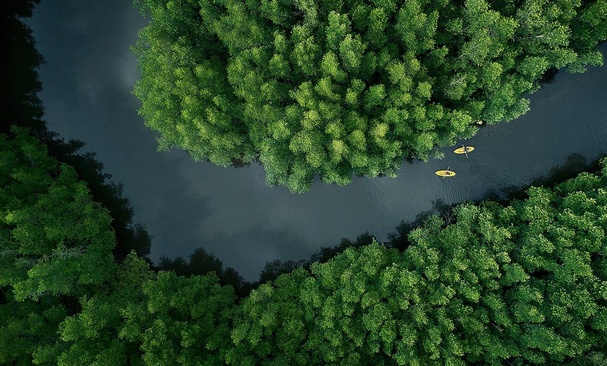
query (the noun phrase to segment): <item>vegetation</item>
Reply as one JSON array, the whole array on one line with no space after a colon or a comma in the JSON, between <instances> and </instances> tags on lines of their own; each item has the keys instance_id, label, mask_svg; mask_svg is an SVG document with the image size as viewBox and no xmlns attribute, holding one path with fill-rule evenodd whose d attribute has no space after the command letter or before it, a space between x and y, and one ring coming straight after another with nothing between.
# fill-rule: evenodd
<instances>
[{"instance_id":1,"label":"vegetation","mask_svg":"<svg viewBox=\"0 0 607 366\"><path fill-rule=\"evenodd\" d=\"M196 248L190 256L188 262L180 256L173 259L163 256L162 255L155 269L161 271L169 271L173 272L178 276L201 276L209 273L213 273L218 277L220 285L230 285L239 297L245 297L255 285L244 280L233 267L223 268L223 262L212 254L208 253L202 248Z\"/></svg>"},{"instance_id":2,"label":"vegetation","mask_svg":"<svg viewBox=\"0 0 607 366\"><path fill-rule=\"evenodd\" d=\"M605 234L607 227L607 169L603 168L601 177L585 173L552 189L536 187L529 189L527 200L513 202L505 207L490 201L477 205L465 204L454 208L451 224L436 216L409 234L410 245L403 253L374 244L357 250L349 249L325 264L313 265L310 272L298 270L256 290L239 307L231 339L237 344L226 359L234 364L371 364L429 365L438 364L592 364L592 360L605 361L607 345L607 248Z\"/></svg>"},{"instance_id":3,"label":"vegetation","mask_svg":"<svg viewBox=\"0 0 607 366\"><path fill-rule=\"evenodd\" d=\"M355 176L395 175L404 158L426 159L443 147L475 134L478 120L490 123L513 119L529 110L529 102L524 96L537 90L543 74L562 68L575 72L583 71L586 65L602 64L602 56L594 47L607 38L607 1L475 0L460 1L398 0L349 1L279 0L135 0L138 7L151 21L141 32L137 52L142 77L134 91L143 103L140 112L148 126L160 132L159 149L164 150L174 146L186 149L193 158L225 166L238 162L260 161L266 170L266 183L286 185L294 192L306 192L317 175L326 183L346 184Z\"/></svg>"},{"instance_id":4,"label":"vegetation","mask_svg":"<svg viewBox=\"0 0 607 366\"><path fill-rule=\"evenodd\" d=\"M395 235L391 242L401 250L376 243L367 233L353 243L345 241L334 251L325 248L314 255L316 262L275 277L297 263L269 264L264 272L272 280L239 300L229 279L240 285L239 277L203 250L195 252L189 260L163 261L168 266L178 263L190 277L179 276L173 271L154 271L140 254L115 250L120 243L110 210L96 202L92 184L82 181L80 172L56 157L78 145L62 142L31 119L33 131L15 127L0 135L0 364L5 365L201 365L393 364L406 365L526 364L605 365L607 355L607 158L596 174L585 173L551 188L531 187L526 198L500 204L491 201L457 206L444 218L430 216L421 227L411 229L407 236ZM200 275L196 268L209 268L222 273ZM102 175L100 165L93 165L92 176ZM20 107L35 107L36 97Z\"/></svg>"},{"instance_id":5,"label":"vegetation","mask_svg":"<svg viewBox=\"0 0 607 366\"><path fill-rule=\"evenodd\" d=\"M223 268L223 263L212 254L208 253L202 248L195 249L187 261L180 256L173 259L162 256L154 270L165 271L171 271L180 276L204 275L211 272L217 274L220 285L229 285L233 287L236 294L240 299L249 295L252 290L263 284L276 280L280 275L289 273L300 267L308 269L315 263L324 263L340 253L351 247L357 248L374 242L374 237L367 232L358 236L354 242L342 237L339 245L332 247L323 247L311 255L308 259L295 261L291 260L283 261L276 259L266 263L259 276L259 280L254 282L245 281L232 267ZM389 245L393 246L396 241L392 240ZM398 231L405 233L404 229Z\"/></svg>"},{"instance_id":6,"label":"vegetation","mask_svg":"<svg viewBox=\"0 0 607 366\"><path fill-rule=\"evenodd\" d=\"M143 259L132 253L118 264L112 251L116 241L109 212L93 200L85 182L77 180L74 169L48 156L46 147L23 129L14 128L12 139L0 134L0 268L0 364L28 365L33 364L65 365L88 364L167 364L176 359L194 363L219 361L217 350L222 341L229 337L228 314L236 302L232 286L220 287L214 274L184 278L168 272L156 274ZM203 338L210 352L197 349ZM175 343L167 348L172 338Z\"/></svg>"},{"instance_id":7,"label":"vegetation","mask_svg":"<svg viewBox=\"0 0 607 366\"><path fill-rule=\"evenodd\" d=\"M44 357L48 343L55 341L58 325L73 308L74 300L95 292L111 278L116 266L112 254L115 238L110 228L111 219L107 212L94 202L85 183L77 180L74 169L49 157L44 145L23 130L14 129L16 136L11 140L0 134L0 286L4 299L1 310L0 364L31 364L31 358Z\"/></svg>"},{"instance_id":8,"label":"vegetation","mask_svg":"<svg viewBox=\"0 0 607 366\"><path fill-rule=\"evenodd\" d=\"M331 259L311 264L308 269L299 268L257 288L238 302L232 285L221 285L215 273L181 277L170 271L155 272L134 252L118 263L111 252L116 241L107 210L93 200L84 182L77 180L74 169L48 156L45 146L21 129L14 129L12 138L0 137L0 364L181 364L286 365L336 364L462 365L469 364L601 364L607 357L607 158L599 174L584 173L553 188L531 187L525 200L514 200L504 206L491 201L456 206L447 221L437 216L429 217L423 225L410 231L404 251L376 243L346 249ZM200 252L191 262L210 257ZM368 235L358 238L361 243L369 239Z\"/></svg>"},{"instance_id":9,"label":"vegetation","mask_svg":"<svg viewBox=\"0 0 607 366\"><path fill-rule=\"evenodd\" d=\"M143 224L133 222L134 212L127 199L122 196L122 185L111 182L111 175L103 172L103 163L96 160L94 153L81 151L85 143L75 140L64 141L56 133L49 131L43 118L43 106L36 93L42 89L36 70L44 60L36 49L31 30L22 20L31 16L33 8L39 0L11 0L3 2L0 8L0 26L2 30L0 41L3 49L7 50L5 57L1 58L3 72L0 77L3 98L0 98L0 133L11 134L11 126L27 127L32 135L40 139L47 147L49 155L61 162L71 166L75 169L79 179L86 181L94 200L101 203L109 211L112 218L111 224L117 239L117 244L114 248L114 255L119 260L123 260L132 249L142 256L148 256L150 249L150 238Z\"/></svg>"}]
</instances>

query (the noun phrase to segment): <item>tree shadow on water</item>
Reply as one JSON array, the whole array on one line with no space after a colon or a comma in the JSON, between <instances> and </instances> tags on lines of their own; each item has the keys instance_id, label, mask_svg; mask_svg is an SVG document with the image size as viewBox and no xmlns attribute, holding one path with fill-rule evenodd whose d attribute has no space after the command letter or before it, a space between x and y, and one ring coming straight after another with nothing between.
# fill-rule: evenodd
<instances>
[{"instance_id":1,"label":"tree shadow on water","mask_svg":"<svg viewBox=\"0 0 607 366\"><path fill-rule=\"evenodd\" d=\"M590 161L585 157L578 153L572 153L567 157L562 165L552 167L547 174L538 176L532 179L528 184L518 185L512 185L499 189L488 190L484 195L485 198L479 201L489 200L496 201L504 205L513 199L520 200L527 198L527 190L532 186L549 188L573 178L583 172L587 172L591 173L596 172L600 169L600 158Z\"/></svg>"},{"instance_id":2,"label":"tree shadow on water","mask_svg":"<svg viewBox=\"0 0 607 366\"><path fill-rule=\"evenodd\" d=\"M179 276L183 276L204 275L213 271L218 277L221 285L230 285L234 288L237 295L242 298L248 296L251 290L251 284L247 282L240 276L236 270L230 267L224 268L222 261L201 247L193 250L193 253L189 255L187 260L180 256L172 259L161 255L159 262L154 268L157 270L173 271Z\"/></svg>"},{"instance_id":3,"label":"tree shadow on water","mask_svg":"<svg viewBox=\"0 0 607 366\"><path fill-rule=\"evenodd\" d=\"M38 0L4 1L0 7L0 46L7 51L0 61L0 67L3 71L0 77L0 90L3 96L0 100L0 133L12 136L11 125L27 128L31 134L38 138L47 146L49 155L61 162L73 167L81 180L85 181L95 201L100 202L110 213L113 219L111 225L115 233L117 243L113 251L116 260L121 262L132 249L145 258L150 253L151 239L143 224L133 222L134 211L127 198L123 197L123 185L111 182L111 175L104 172L104 165L97 160L94 153L81 151L85 143L77 140L66 141L54 132L48 130L43 117L44 108L38 94L42 88L37 69L44 61L44 57L38 52L30 27L23 22L23 18L31 17L34 6L40 2Z\"/></svg>"}]
</instances>

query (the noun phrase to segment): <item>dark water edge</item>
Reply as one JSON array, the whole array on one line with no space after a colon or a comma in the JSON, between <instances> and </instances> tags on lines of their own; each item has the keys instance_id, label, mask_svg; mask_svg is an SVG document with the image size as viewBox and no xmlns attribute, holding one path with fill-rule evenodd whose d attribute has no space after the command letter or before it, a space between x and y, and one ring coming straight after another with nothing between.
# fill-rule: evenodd
<instances>
[{"instance_id":1,"label":"dark water edge","mask_svg":"<svg viewBox=\"0 0 607 366\"><path fill-rule=\"evenodd\" d=\"M305 259L281 261L277 259L267 262L260 274L259 279L253 282L244 280L231 268L224 268L223 263L213 255L200 248L196 249L188 258L178 257L172 259L162 257L157 270L173 270L179 275L189 276L215 272L219 276L221 284L230 284L236 291L237 295L241 298L248 296L251 291L262 284L276 280L280 275L289 273L298 268L309 270L313 263L325 263L338 254L351 247L356 248L373 243L377 239L367 231L354 238L342 238L338 244L321 248ZM387 235L387 239L379 244L403 251L412 244L408 239L409 233L416 228L421 227L432 216L438 216L442 218L446 225L454 222L452 209L464 203L478 204L484 201L493 201L504 206L510 205L513 200L523 200L528 197L527 190L532 186L539 186L547 188L552 188L557 185L575 177L582 172L595 173L601 169L600 162L601 158L589 161L578 154L571 154L563 166L551 170L549 175L536 178L530 185L518 187L509 187L501 192L489 192L486 198L480 200L461 202L448 205L441 201L435 202L433 209L419 213L413 221L409 222L402 221L394 230Z\"/></svg>"},{"instance_id":2,"label":"dark water edge","mask_svg":"<svg viewBox=\"0 0 607 366\"><path fill-rule=\"evenodd\" d=\"M3 31L0 37L0 43L6 52L0 62L1 76L0 86L2 98L0 98L0 134L13 138L18 134L17 129L25 129L33 136L45 145L49 155L61 163L67 164L74 168L80 179L86 182L93 198L109 211L112 218L111 227L115 235L117 243L112 252L116 261L121 262L132 251L143 257L149 255L151 243L144 226L132 220L134 213L127 199L122 196L122 186L111 181L111 176L103 171L103 164L96 160L93 153L81 153L82 142L73 140L67 141L60 138L56 133L49 131L43 118L44 112L42 103L38 96L42 86L38 76L37 70L44 61L43 57L37 50L31 30L23 21L30 17L36 0L25 0L19 2L11 1L0 7L0 23Z\"/></svg>"},{"instance_id":3,"label":"dark water edge","mask_svg":"<svg viewBox=\"0 0 607 366\"><path fill-rule=\"evenodd\" d=\"M186 257L199 247L214 255L228 267L234 268L246 279L255 280L266 263L275 260L301 260L325 246L334 246L343 238L353 238L365 231L384 242L401 222L411 223L424 213L466 201L475 201L488 197L505 200L511 192L529 185L536 179L579 167L576 162L591 161L607 153L607 68L590 68L586 74L569 75L562 72L531 97L531 111L515 121L481 128L476 136L465 142L477 148L468 158L451 154L452 147L443 149L446 158L425 163L404 163L397 178L354 178L353 183L345 187L328 186L318 182L305 195L293 195L285 187L266 187L263 170L258 164L230 169L194 163L184 151L156 152L156 134L145 127L136 113L139 103L130 92L137 77L136 62L129 48L137 40L137 31L146 23L128 1L107 0L75 1L44 1L36 8L31 23L39 50L48 62L39 69L44 90L39 94L46 108L45 116L50 128L65 137L84 141L115 179L124 184L124 194L132 203L136 221L144 222L153 239L151 258L158 262L161 256ZM457 171L458 175L450 179L437 178L433 173L448 166ZM600 49L605 55L607 48L604 43Z\"/></svg>"}]
</instances>

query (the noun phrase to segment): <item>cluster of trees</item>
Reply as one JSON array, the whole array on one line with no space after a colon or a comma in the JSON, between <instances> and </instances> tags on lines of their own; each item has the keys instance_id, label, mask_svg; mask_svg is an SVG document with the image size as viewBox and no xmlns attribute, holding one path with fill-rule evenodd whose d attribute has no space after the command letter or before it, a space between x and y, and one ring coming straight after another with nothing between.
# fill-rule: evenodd
<instances>
[{"instance_id":1,"label":"cluster of trees","mask_svg":"<svg viewBox=\"0 0 607 366\"><path fill-rule=\"evenodd\" d=\"M395 175L404 158L426 159L439 151L435 147L455 144L457 139L470 137L477 131L476 121L491 123L513 119L529 110L529 102L524 96L537 90L543 74L563 68L579 73L588 65L602 64L602 56L594 47L607 38L607 3L603 0L516 0L406 0L340 1L290 0L134 0L149 21L136 48L141 74L135 93L142 101L140 112L148 126L160 132L160 150L175 146L187 150L193 158L225 166L238 162L260 161L265 168L268 185L285 185L295 192L307 191L316 175L327 183L346 184L355 176Z\"/></svg>"},{"instance_id":2,"label":"cluster of trees","mask_svg":"<svg viewBox=\"0 0 607 366\"><path fill-rule=\"evenodd\" d=\"M14 137L10 139L0 134L0 287L2 291L1 319L2 329L0 341L0 364L28 364L24 359L29 359L34 352L48 353L49 340L55 340L58 326L73 309L79 297L98 291L98 287L108 281L116 266L112 252L116 238L110 227L111 218L106 210L93 200L85 183L78 180L74 169L48 156L46 147L24 130L14 129Z\"/></svg>"},{"instance_id":3,"label":"cluster of trees","mask_svg":"<svg viewBox=\"0 0 607 366\"><path fill-rule=\"evenodd\" d=\"M216 274L221 285L229 285L233 287L236 294L240 299L249 295L251 291L262 284L274 281L281 275L291 272L301 267L308 269L315 263L323 263L349 248L356 248L373 243L374 237L367 232L357 237L354 242L343 237L339 245L331 247L323 247L314 253L307 259L282 261L277 259L267 262L261 272L257 281L253 282L245 281L232 266L224 268L222 261L201 247L197 248L189 255L187 260L180 256L172 259L162 255L154 267L155 271L172 271L178 276L187 276L204 275L211 272Z\"/></svg>"},{"instance_id":4,"label":"cluster of trees","mask_svg":"<svg viewBox=\"0 0 607 366\"><path fill-rule=\"evenodd\" d=\"M300 260L292 260L282 261L277 259L267 262L260 274L259 281L250 285L252 288L256 288L260 285L266 283L276 280L280 275L289 273L299 268L310 269L313 264L318 263L324 263L330 260L337 255L349 248L357 248L371 244L375 241L375 238L366 231L353 241L343 237L338 245L331 247L323 247L312 254L309 258ZM393 246L391 242L387 245Z\"/></svg>"},{"instance_id":5,"label":"cluster of trees","mask_svg":"<svg viewBox=\"0 0 607 366\"><path fill-rule=\"evenodd\" d=\"M0 365L54 365L189 364L221 364L217 349L229 338L230 315L237 302L233 286L221 286L214 272L205 276L179 277L173 272L160 272L150 267L149 262L134 251L122 259L113 252L117 242L110 212L94 199L86 183L78 178L75 169L49 156L47 146L25 129L14 127L10 136L0 134Z\"/></svg>"},{"instance_id":6,"label":"cluster of trees","mask_svg":"<svg viewBox=\"0 0 607 366\"><path fill-rule=\"evenodd\" d=\"M114 248L114 254L120 261L132 250L143 257L150 253L151 239L144 226L133 221L134 212L128 200L122 196L123 186L111 181L111 175L104 172L104 165L96 159L94 153L82 152L83 142L75 140L66 141L53 132L48 130L43 117L43 106L37 94L42 87L38 77L37 68L44 62L44 58L36 49L31 30L22 20L31 16L34 7L40 0L6 0L0 6L0 43L6 54L0 59L0 90L3 96L0 100L0 133L11 134L11 126L27 127L30 133L46 145L50 156L73 167L80 179L86 181L94 199L108 209L112 218L111 225L116 235L118 244Z\"/></svg>"},{"instance_id":7,"label":"cluster of trees","mask_svg":"<svg viewBox=\"0 0 607 366\"><path fill-rule=\"evenodd\" d=\"M598 174L584 173L553 188L531 187L527 198L502 205L492 201L456 206L447 220L434 215L408 234L406 249L401 251L376 242L345 250L333 258L287 273L239 298L231 285L223 285L214 273L184 277L172 271L156 271L134 251L121 261L112 254L116 239L108 210L95 202L86 184L78 178L74 169L49 156L46 146L22 129L14 128L11 138L0 134L0 364L22 365L129 364L233 365L390 364L408 365L525 364L602 365L607 358L607 158ZM371 238L361 235L361 244Z\"/></svg>"},{"instance_id":8,"label":"cluster of trees","mask_svg":"<svg viewBox=\"0 0 607 366\"><path fill-rule=\"evenodd\" d=\"M600 365L606 363L607 335L607 168L599 175L583 174L552 189L536 187L529 189L528 198L503 206L490 201L478 205L466 204L454 208L450 224L436 216L408 234L410 246L402 252L375 244L355 250L349 249L325 264L313 265L309 272L302 269L278 278L273 285L263 285L240 304L231 338L237 346L228 353L227 361L236 364L398 364L406 365L527 364L555 364Z\"/></svg>"},{"instance_id":9,"label":"cluster of trees","mask_svg":"<svg viewBox=\"0 0 607 366\"><path fill-rule=\"evenodd\" d=\"M165 256L161 256L158 262L153 268L157 271L168 271L173 272L178 276L201 276L210 273L214 273L218 277L220 285L227 285L231 286L239 297L244 297L249 294L252 288L256 287L256 284L244 280L234 268L230 267L224 268L223 262L216 257L212 253L208 253L203 247L197 248L189 255L187 260L180 256L172 259Z\"/></svg>"},{"instance_id":10,"label":"cluster of trees","mask_svg":"<svg viewBox=\"0 0 607 366\"><path fill-rule=\"evenodd\" d=\"M531 187L527 198L500 205L492 201L457 206L446 219L432 216L421 226L392 240L400 250L377 243L367 234L353 242L343 241L338 249L318 251L315 263L270 264L265 271L269 281L239 299L228 279L239 277L203 250L192 254L189 262L164 260L164 266L182 265L181 273L152 269L144 256L147 247L121 243L112 210L96 198L95 189L108 186L103 179L96 184L84 181L87 169L70 166L64 159L79 162L95 160L90 156L74 155L80 143L58 140L33 113L30 119L11 118L0 133L0 365L166 365L400 364L404 365L529 364L604 365L607 361L607 158L597 174L584 173L552 188ZM6 116L16 111L36 110L36 95L23 92L22 105L7 105ZM105 177L99 164L88 167L90 177ZM126 214L122 221L130 224L128 201L117 199ZM28 130L7 125L31 123ZM221 273L201 274L202 267ZM32 6L13 6L23 12Z\"/></svg>"}]
</instances>

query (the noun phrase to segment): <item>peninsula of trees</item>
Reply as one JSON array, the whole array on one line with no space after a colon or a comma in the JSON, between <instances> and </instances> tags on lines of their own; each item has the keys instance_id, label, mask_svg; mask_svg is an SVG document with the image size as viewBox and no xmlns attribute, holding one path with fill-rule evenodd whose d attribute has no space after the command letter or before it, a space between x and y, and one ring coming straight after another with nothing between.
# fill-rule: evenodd
<instances>
[{"instance_id":1,"label":"peninsula of trees","mask_svg":"<svg viewBox=\"0 0 607 366\"><path fill-rule=\"evenodd\" d=\"M137 5L149 20L136 48L142 77L134 91L143 103L140 112L148 126L160 132L159 149L185 148L194 159L225 166L235 163L258 161L264 165L268 185L286 185L294 192L306 192L317 175L326 183L347 184L355 174L370 177L381 175L394 176L405 158L425 159L438 153L437 147L451 145L476 133L478 120L491 124L516 118L528 110L530 102L524 97L538 89L542 76L562 68L577 72L602 63L602 56L594 47L607 38L607 2L603 0L464 0L346 0L135 0Z\"/></svg>"}]
</instances>

